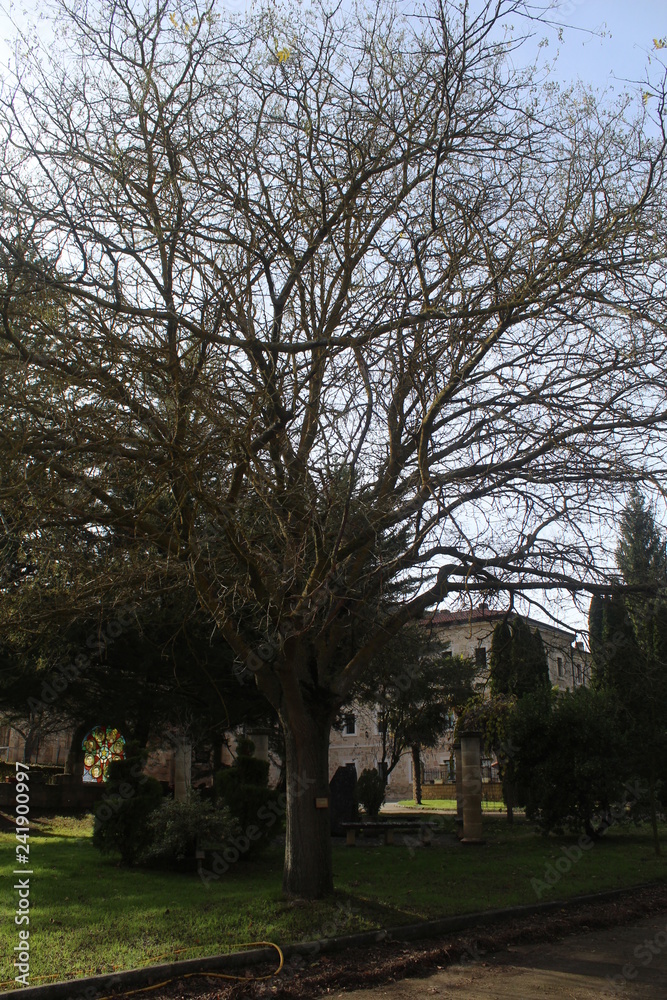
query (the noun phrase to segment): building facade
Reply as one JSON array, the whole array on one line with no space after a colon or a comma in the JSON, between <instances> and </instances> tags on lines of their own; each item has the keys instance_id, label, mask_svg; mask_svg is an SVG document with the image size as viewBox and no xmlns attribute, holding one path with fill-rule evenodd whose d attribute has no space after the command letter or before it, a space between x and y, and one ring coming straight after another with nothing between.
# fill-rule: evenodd
<instances>
[{"instance_id":1,"label":"building facade","mask_svg":"<svg viewBox=\"0 0 667 1000\"><path fill-rule=\"evenodd\" d=\"M468 611L439 611L422 620L417 627L431 629L453 655L472 659L478 667L478 685L483 687L488 677L487 661L494 628L508 613L481 606ZM358 776L365 769L377 769L381 759L381 742L377 725L377 712L365 706L354 705L343 721L342 729L332 731L330 747L330 778L340 766L354 765ZM527 618L530 629L539 629L546 652L551 683L561 691L570 690L589 683L589 657L582 642L576 642L576 634L547 623ZM185 742L182 754L172 749L155 748L149 755L147 771L174 790L193 775L191 749L189 758ZM437 787L453 776L451 742L444 738L435 749L424 750L422 754L424 797L449 798L452 790L445 791ZM46 734L31 748L30 760L45 765L65 765L73 735L71 730ZM410 752L406 752L388 778L387 801L396 801L413 798L413 766ZM0 727L0 760L14 761L23 759L25 740L21 734L8 726ZM266 737L253 735L258 755L268 760ZM483 778L490 785L495 775L491 760L483 760ZM271 778L277 781L279 770L272 765ZM497 791L487 788L488 797L498 798ZM231 763L232 757L227 753L224 763Z\"/></svg>"},{"instance_id":2,"label":"building facade","mask_svg":"<svg viewBox=\"0 0 667 1000\"><path fill-rule=\"evenodd\" d=\"M487 663L494 627L508 615L510 622L514 614L488 608L485 604L471 610L436 612L419 623L420 627L429 628L443 643L448 643L452 655L472 659L478 667L478 684L482 689L488 678ZM381 746L377 725L377 712L364 706L354 706L345 719L342 731L333 731L330 747L330 777L339 766L354 765L358 776L365 768L378 768L381 757ZM544 644L552 686L563 692L589 683L589 655L574 633L544 622L526 618L529 628L539 630ZM436 786L448 783L453 773L453 755L449 739L445 738L436 748L422 751L424 798L449 798L451 793ZM387 801L397 801L413 798L413 766L410 752L406 752L388 778ZM483 780L490 785L494 782L495 773L492 760L482 760ZM499 792L489 787L486 792L488 798L498 798Z\"/></svg>"}]
</instances>

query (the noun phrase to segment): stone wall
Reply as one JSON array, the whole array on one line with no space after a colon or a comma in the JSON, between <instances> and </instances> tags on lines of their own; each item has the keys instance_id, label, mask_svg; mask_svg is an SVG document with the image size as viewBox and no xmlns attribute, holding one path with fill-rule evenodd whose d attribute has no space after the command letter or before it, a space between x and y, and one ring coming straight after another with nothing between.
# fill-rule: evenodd
<instances>
[{"instance_id":1,"label":"stone wall","mask_svg":"<svg viewBox=\"0 0 667 1000\"><path fill-rule=\"evenodd\" d=\"M62 814L84 812L93 812L97 804L105 794L104 784L83 783L79 778L76 782L56 784L34 784L30 786L30 816L36 816L43 814ZM14 815L16 788L15 782L0 782L0 809L11 817Z\"/></svg>"}]
</instances>

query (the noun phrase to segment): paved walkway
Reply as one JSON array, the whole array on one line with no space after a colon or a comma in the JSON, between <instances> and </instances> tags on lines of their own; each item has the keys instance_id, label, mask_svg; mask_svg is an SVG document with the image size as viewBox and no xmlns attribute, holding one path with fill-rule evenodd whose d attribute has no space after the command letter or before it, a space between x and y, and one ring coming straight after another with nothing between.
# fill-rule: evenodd
<instances>
[{"instance_id":1,"label":"paved walkway","mask_svg":"<svg viewBox=\"0 0 667 1000\"><path fill-rule=\"evenodd\" d=\"M409 979L369 990L335 994L337 1000L458 1000L608 1000L667 1000L667 912L630 925L569 936L555 943L517 946L496 955L482 955L481 960L448 967L424 979Z\"/></svg>"}]
</instances>

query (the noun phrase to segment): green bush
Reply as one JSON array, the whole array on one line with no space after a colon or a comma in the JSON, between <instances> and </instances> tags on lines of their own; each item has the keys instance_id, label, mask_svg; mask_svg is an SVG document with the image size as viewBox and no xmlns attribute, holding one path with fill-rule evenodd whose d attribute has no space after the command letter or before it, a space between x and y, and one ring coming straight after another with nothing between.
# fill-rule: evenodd
<instances>
[{"instance_id":1,"label":"green bush","mask_svg":"<svg viewBox=\"0 0 667 1000\"><path fill-rule=\"evenodd\" d=\"M269 763L251 756L254 752L254 745L251 740L243 739L237 743L237 756L233 765L218 772L214 778L215 801L227 807L231 815L237 822L241 833L255 827L257 832L256 837L251 840L246 856L254 855L265 846L276 831L275 823L279 813L269 808L277 799L277 793L268 787Z\"/></svg>"},{"instance_id":2,"label":"green bush","mask_svg":"<svg viewBox=\"0 0 667 1000\"><path fill-rule=\"evenodd\" d=\"M115 761L109 765L109 777L104 786L105 794L95 810L93 845L104 853L119 852L125 864L134 864L149 845L149 817L161 804L163 799L162 788L159 782L143 773L144 759L140 756L132 756L123 760Z\"/></svg>"},{"instance_id":3,"label":"green bush","mask_svg":"<svg viewBox=\"0 0 667 1000\"><path fill-rule=\"evenodd\" d=\"M626 775L622 733L619 723L617 702L605 693L581 687L566 693L543 692L519 698L509 724L509 737L513 752L508 771L516 786L519 805L525 807L528 818L536 820L545 831L568 829L574 832L584 830L592 837L613 804L624 801L623 779Z\"/></svg>"},{"instance_id":4,"label":"green bush","mask_svg":"<svg viewBox=\"0 0 667 1000\"><path fill-rule=\"evenodd\" d=\"M195 792L185 801L166 800L148 816L147 847L138 858L138 862L145 865L178 870L195 870L197 842L218 844L239 832L238 824L227 808L215 808L211 802L203 801Z\"/></svg>"},{"instance_id":5,"label":"green bush","mask_svg":"<svg viewBox=\"0 0 667 1000\"><path fill-rule=\"evenodd\" d=\"M385 799L386 789L385 783L377 770L373 769L365 769L361 774L357 783L357 797L367 815L373 819L377 818L381 807Z\"/></svg>"}]
</instances>

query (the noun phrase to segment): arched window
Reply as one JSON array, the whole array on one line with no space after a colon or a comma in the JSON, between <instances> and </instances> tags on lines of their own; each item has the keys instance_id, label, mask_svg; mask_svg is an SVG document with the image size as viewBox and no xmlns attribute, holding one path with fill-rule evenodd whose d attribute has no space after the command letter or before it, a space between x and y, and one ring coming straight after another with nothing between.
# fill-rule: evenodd
<instances>
[{"instance_id":1,"label":"arched window","mask_svg":"<svg viewBox=\"0 0 667 1000\"><path fill-rule=\"evenodd\" d=\"M82 743L84 754L84 766L83 781L100 783L106 780L108 765L114 760L122 759L124 755L125 740L118 730L112 727L96 726L87 734Z\"/></svg>"}]
</instances>

